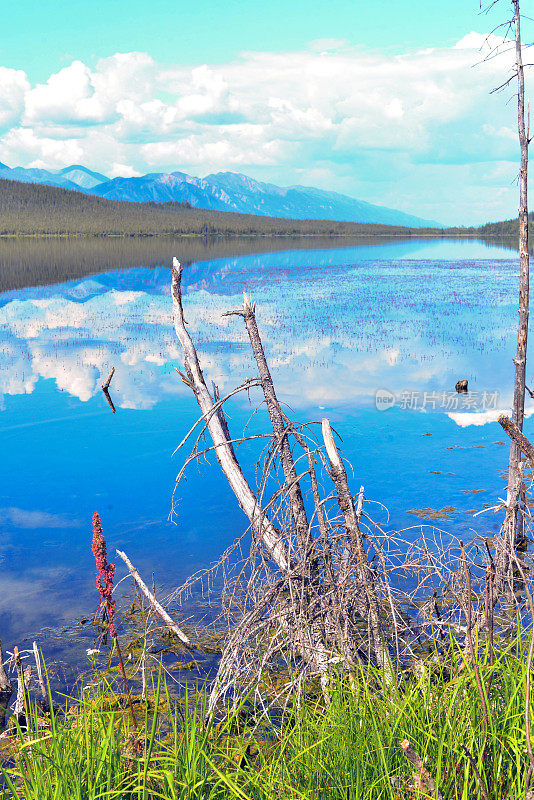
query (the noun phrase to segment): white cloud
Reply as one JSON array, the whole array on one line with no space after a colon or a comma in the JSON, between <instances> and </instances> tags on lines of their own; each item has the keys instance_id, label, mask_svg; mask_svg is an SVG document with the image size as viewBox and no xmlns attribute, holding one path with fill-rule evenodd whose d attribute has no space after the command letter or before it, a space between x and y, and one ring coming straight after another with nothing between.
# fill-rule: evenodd
<instances>
[{"instance_id":1,"label":"white cloud","mask_svg":"<svg viewBox=\"0 0 534 800\"><path fill-rule=\"evenodd\" d=\"M489 410L474 412L450 412L447 416L456 423L459 427L480 426L497 421L499 416L503 413L503 409L499 409L495 410Z\"/></svg>"},{"instance_id":2,"label":"white cloud","mask_svg":"<svg viewBox=\"0 0 534 800\"><path fill-rule=\"evenodd\" d=\"M460 427L480 426L497 421L500 415L504 413L511 415L510 408L504 409L489 409L484 411L472 412L454 412L446 415L451 419ZM534 409L526 409L524 415L527 419L534 414Z\"/></svg>"},{"instance_id":3,"label":"white cloud","mask_svg":"<svg viewBox=\"0 0 534 800\"><path fill-rule=\"evenodd\" d=\"M351 48L342 41L318 41L302 52L250 52L229 63L163 67L145 53L121 53L99 61L93 69L78 60L49 77L47 82L31 88L23 72L4 68L0 76L0 156L8 164L57 166L78 160L113 175L135 175L145 171L192 170L202 174L215 170L236 169L283 183L321 181L322 187L349 192L356 196L432 216L467 212L494 216L515 205L510 183L514 173L517 148L513 105L502 95L490 95L490 90L509 76L512 55L508 50L485 62L482 56L500 40L471 32L454 46L392 55ZM497 163L508 167L502 171L502 196L482 196L480 178L469 170L480 163L489 173ZM436 179L440 184L439 197L434 189Z\"/></svg>"},{"instance_id":4,"label":"white cloud","mask_svg":"<svg viewBox=\"0 0 534 800\"><path fill-rule=\"evenodd\" d=\"M334 263L308 276L308 256L291 253L207 263L185 292L186 317L199 347L202 366L224 391L256 373L242 322L223 313L242 304L241 290L245 288L259 305L258 325L282 400L294 406L371 402L379 386L397 394L423 391L452 394L445 407L457 425L483 424L496 418L498 412L474 413L483 407L483 392L495 394L495 387L509 387L507 365L499 356L513 339L516 297L510 286L511 265L496 262L459 277L445 265L429 271L409 262L349 266L357 256L348 252L344 266ZM29 289L0 308L0 319L5 345L0 353L0 394L32 392L39 378L53 380L58 387L85 402L97 394L112 365L116 368L111 391L116 407L150 408L167 395L187 392L171 367L181 362L180 348L173 329L167 272L162 272L156 284L90 279L56 288L53 295L38 300L39 293ZM469 378L471 394L463 398L452 391L458 376ZM506 393L484 403L504 407L510 399ZM450 299L460 290L464 301L461 307ZM428 309L449 308L448 314L428 314ZM421 309L421 292L425 297L425 314ZM402 284L401 301L394 287ZM485 298L491 297L491 315Z\"/></svg>"},{"instance_id":5,"label":"white cloud","mask_svg":"<svg viewBox=\"0 0 534 800\"><path fill-rule=\"evenodd\" d=\"M5 67L0 67L0 132L5 130L18 123L24 108L25 98L30 89L30 85L25 73L21 70L10 69Z\"/></svg>"}]
</instances>

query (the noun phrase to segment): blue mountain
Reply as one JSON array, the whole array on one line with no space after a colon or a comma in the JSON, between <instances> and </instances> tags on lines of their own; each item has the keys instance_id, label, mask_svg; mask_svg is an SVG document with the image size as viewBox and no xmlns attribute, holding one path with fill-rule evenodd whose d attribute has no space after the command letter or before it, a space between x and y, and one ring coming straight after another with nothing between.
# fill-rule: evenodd
<instances>
[{"instance_id":1,"label":"blue mountain","mask_svg":"<svg viewBox=\"0 0 534 800\"><path fill-rule=\"evenodd\" d=\"M198 208L246 213L285 218L335 220L405 226L415 228L439 226L435 222L382 206L376 205L338 193L302 186L280 187L274 184L257 181L243 174L222 172L199 178L181 172L165 173L152 173L139 177L110 179L81 165L72 165L60 170L15 167L10 168L0 162L0 178L59 186L111 199L138 202L182 202Z\"/></svg>"},{"instance_id":2,"label":"blue mountain","mask_svg":"<svg viewBox=\"0 0 534 800\"><path fill-rule=\"evenodd\" d=\"M59 171L57 175L69 181L74 183L79 187L86 189L91 189L104 182L109 180L105 175L93 171L81 165L72 165Z\"/></svg>"},{"instance_id":3,"label":"blue mountain","mask_svg":"<svg viewBox=\"0 0 534 800\"><path fill-rule=\"evenodd\" d=\"M140 202L150 201L158 203L173 201L187 202L196 207L295 219L321 219L376 223L414 227L436 227L436 223L403 212L372 204L337 193L304 186L280 187L273 184L260 182L241 174L226 172L211 174L202 179L179 172L167 173L155 173L133 178L116 178L93 188L90 192L110 199Z\"/></svg>"},{"instance_id":4,"label":"blue mountain","mask_svg":"<svg viewBox=\"0 0 534 800\"><path fill-rule=\"evenodd\" d=\"M0 162L0 177L27 183L36 183L57 186L73 190L87 190L109 180L106 176L92 171L80 165L75 165L58 170L50 170L35 168L25 168L19 167L11 168Z\"/></svg>"}]
</instances>

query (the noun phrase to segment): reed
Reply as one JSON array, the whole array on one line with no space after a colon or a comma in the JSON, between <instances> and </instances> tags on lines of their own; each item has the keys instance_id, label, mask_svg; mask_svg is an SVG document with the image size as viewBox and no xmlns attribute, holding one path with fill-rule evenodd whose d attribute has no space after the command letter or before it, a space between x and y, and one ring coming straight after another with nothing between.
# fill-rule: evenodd
<instances>
[{"instance_id":1,"label":"reed","mask_svg":"<svg viewBox=\"0 0 534 800\"><path fill-rule=\"evenodd\" d=\"M481 797L523 800L529 761L526 751L525 715L528 637L520 630L512 641L496 652L492 665L489 648L475 642L479 674L489 715L485 725L484 708L473 665L461 660L457 642L451 640L448 652L422 661L396 685L386 684L379 670L357 671L350 684L340 675L333 683L329 706L317 690L272 721L258 721L246 698L221 722L205 723L208 693L201 687L178 698L170 692L160 673L155 673L146 701L134 697L139 731L132 730L126 698L101 688L83 691L75 703L68 699L64 708L44 718L37 704L28 701L28 732L16 727L4 757L2 800L102 800L113 797L128 800L227 800L234 797L243 800L379 800L405 800L435 796L453 800ZM423 771L431 776L435 789L430 795L422 778ZM419 768L406 756L413 753L419 758Z\"/></svg>"}]
</instances>

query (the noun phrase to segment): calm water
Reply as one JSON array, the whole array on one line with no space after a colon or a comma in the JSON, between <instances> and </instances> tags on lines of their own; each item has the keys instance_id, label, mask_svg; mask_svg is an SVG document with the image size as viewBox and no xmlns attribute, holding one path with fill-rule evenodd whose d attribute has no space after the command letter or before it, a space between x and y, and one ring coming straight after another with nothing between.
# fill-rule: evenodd
<instances>
[{"instance_id":1,"label":"calm water","mask_svg":"<svg viewBox=\"0 0 534 800\"><path fill-rule=\"evenodd\" d=\"M502 498L508 449L496 417L511 401L518 276L517 253L479 243L434 241L235 257L194 263L185 272L184 305L190 331L199 345L204 371L224 391L255 374L240 319L221 315L240 304L243 289L256 301L258 322L281 399L292 407L294 419L315 420L327 415L344 439L344 450L355 468L354 492L364 483L367 497L388 507L390 528L413 528L407 535L417 537L422 520L415 512L421 509L443 510L439 528L468 538L477 533L492 536L501 522L499 513L472 514ZM110 272L51 286L7 292L0 295L0 438L2 458L0 489L0 637L8 649L38 634L46 652L72 659L84 650L57 637L61 627L94 611L97 604L91 548L91 514L100 511L110 549L122 548L162 593L217 557L246 524L217 468L204 464L180 488L177 524L169 522L172 488L183 457L171 453L197 416L197 407L173 368L182 364L172 325L167 266ZM239 433L255 405L242 396L228 406L232 432ZM112 414L99 387L112 365L117 369L110 389L118 413ZM453 388L459 378L468 378L471 392L458 397ZM251 448L242 457L253 459Z\"/></svg>"}]
</instances>

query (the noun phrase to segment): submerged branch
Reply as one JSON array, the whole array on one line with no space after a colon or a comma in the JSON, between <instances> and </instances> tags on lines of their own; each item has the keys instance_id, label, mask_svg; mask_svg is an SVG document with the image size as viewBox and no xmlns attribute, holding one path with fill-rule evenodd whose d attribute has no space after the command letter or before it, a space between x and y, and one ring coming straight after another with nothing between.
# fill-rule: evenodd
<instances>
[{"instance_id":1,"label":"submerged branch","mask_svg":"<svg viewBox=\"0 0 534 800\"><path fill-rule=\"evenodd\" d=\"M187 636L172 619L148 588L140 576L138 571L134 566L124 551L116 550L117 555L123 560L135 581L152 607L161 617L165 622L168 628L173 631L183 644L190 648L194 647Z\"/></svg>"}]
</instances>

